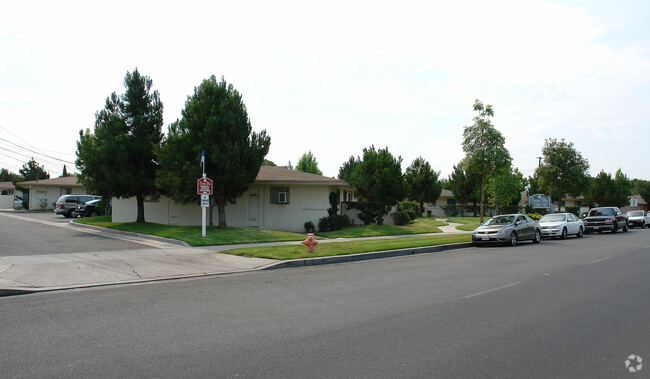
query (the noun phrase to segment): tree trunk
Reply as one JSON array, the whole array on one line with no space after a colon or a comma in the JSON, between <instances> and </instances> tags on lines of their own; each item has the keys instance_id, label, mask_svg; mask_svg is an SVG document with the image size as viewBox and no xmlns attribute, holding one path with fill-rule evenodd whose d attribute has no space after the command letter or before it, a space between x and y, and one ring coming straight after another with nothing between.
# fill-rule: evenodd
<instances>
[{"instance_id":1,"label":"tree trunk","mask_svg":"<svg viewBox=\"0 0 650 379\"><path fill-rule=\"evenodd\" d=\"M137 200L137 216L136 223L145 223L144 206L144 195L140 193L139 192L136 196Z\"/></svg>"},{"instance_id":2,"label":"tree trunk","mask_svg":"<svg viewBox=\"0 0 650 379\"><path fill-rule=\"evenodd\" d=\"M226 201L224 197L219 195L218 200L218 212L219 222L218 229L227 229L225 210Z\"/></svg>"},{"instance_id":3,"label":"tree trunk","mask_svg":"<svg viewBox=\"0 0 650 379\"><path fill-rule=\"evenodd\" d=\"M483 214L485 210L485 175L481 175L481 225L483 222Z\"/></svg>"}]
</instances>

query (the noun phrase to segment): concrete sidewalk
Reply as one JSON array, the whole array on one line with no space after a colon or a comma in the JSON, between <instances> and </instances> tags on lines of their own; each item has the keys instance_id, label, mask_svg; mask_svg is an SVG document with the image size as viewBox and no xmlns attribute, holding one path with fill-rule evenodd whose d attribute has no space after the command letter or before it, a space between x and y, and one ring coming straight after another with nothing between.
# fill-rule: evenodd
<instances>
[{"instance_id":1,"label":"concrete sidewalk","mask_svg":"<svg viewBox=\"0 0 650 379\"><path fill-rule=\"evenodd\" d=\"M243 257L220 253L219 251L243 247L288 245L301 243L298 241L200 247L195 248L181 246L154 237L120 232L102 228L92 227L92 233L100 233L113 238L127 238L132 241L141 241L144 249L82 253L11 256L0 257L0 296L46 291L183 278L211 275L228 274L267 269L345 262L419 253L440 251L468 246L468 244L457 244L424 248L403 249L384 252L280 261L269 259ZM444 227L444 233L468 233L455 230L455 225ZM322 240L318 243L350 241L358 238ZM375 239L414 237L423 235L371 237ZM151 248L153 241L158 248Z\"/></svg>"}]
</instances>

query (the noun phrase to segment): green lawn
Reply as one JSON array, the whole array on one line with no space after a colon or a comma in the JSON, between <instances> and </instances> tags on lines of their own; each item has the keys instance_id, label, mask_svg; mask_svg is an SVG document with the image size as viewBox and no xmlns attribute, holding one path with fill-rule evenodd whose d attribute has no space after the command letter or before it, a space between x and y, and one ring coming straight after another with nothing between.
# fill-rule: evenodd
<instances>
[{"instance_id":1,"label":"green lawn","mask_svg":"<svg viewBox=\"0 0 650 379\"><path fill-rule=\"evenodd\" d=\"M240 228L230 227L225 230L220 230L215 227L207 227L206 238L201 238L201 226L182 226L151 223L112 223L110 216L101 216L78 219L74 222L104 227L112 229L151 235L184 241L192 246L204 246L267 242L294 241L301 241L305 239L305 234L248 228ZM316 253L312 254L307 253L307 248L301 244L277 246L269 246L229 250L224 252L237 255L275 259L289 259L348 254L444 244L471 241L470 234L456 235L441 235L431 236L418 236L399 238L320 243L316 248ZM408 235L428 233L441 233L438 227L448 224L433 219L419 218L407 226L379 225L359 226L340 231L318 234L326 238L383 236L396 235Z\"/></svg>"},{"instance_id":2,"label":"green lawn","mask_svg":"<svg viewBox=\"0 0 650 379\"><path fill-rule=\"evenodd\" d=\"M439 226L447 225L447 223L438 221L434 219L424 218L416 218L416 220L409 224L404 226L386 225L361 225L337 231L327 232L319 232L314 234L327 238L343 238L366 237L400 235L422 234L429 233L441 233Z\"/></svg>"},{"instance_id":3,"label":"green lawn","mask_svg":"<svg viewBox=\"0 0 650 379\"><path fill-rule=\"evenodd\" d=\"M280 260L341 255L416 247L429 246L453 243L471 242L471 234L453 234L451 235L440 235L416 237L407 237L390 239L360 240L345 242L335 242L319 243L315 249L315 253L309 254L306 247L301 244L297 245L269 246L263 247L244 248L222 251L222 253L244 256Z\"/></svg>"},{"instance_id":4,"label":"green lawn","mask_svg":"<svg viewBox=\"0 0 650 379\"><path fill-rule=\"evenodd\" d=\"M451 223L459 223L464 224L455 229L466 231L472 231L477 228L480 224L480 217L450 217L446 220Z\"/></svg>"},{"instance_id":5,"label":"green lawn","mask_svg":"<svg viewBox=\"0 0 650 379\"><path fill-rule=\"evenodd\" d=\"M305 234L300 234L280 231L266 230L250 228L240 228L230 227L224 230L220 230L215 227L206 226L206 239L201 236L201 226L188 226L168 225L152 223L117 223L111 222L110 216L101 216L78 219L74 221L78 223L99 226L117 230L125 231L168 238L184 241L192 246L205 246L250 243L268 242L291 241L301 241L305 239Z\"/></svg>"}]
</instances>

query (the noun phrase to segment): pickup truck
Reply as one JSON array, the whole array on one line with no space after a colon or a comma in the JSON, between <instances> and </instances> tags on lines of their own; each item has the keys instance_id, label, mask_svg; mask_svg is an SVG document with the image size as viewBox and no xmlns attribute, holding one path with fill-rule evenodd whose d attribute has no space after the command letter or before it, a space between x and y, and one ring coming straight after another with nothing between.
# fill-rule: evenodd
<instances>
[{"instance_id":1,"label":"pickup truck","mask_svg":"<svg viewBox=\"0 0 650 379\"><path fill-rule=\"evenodd\" d=\"M627 233L628 229L628 218L626 214L621 212L618 207L600 207L591 209L583 220L585 228L585 233L608 231L615 233L620 229Z\"/></svg>"}]
</instances>

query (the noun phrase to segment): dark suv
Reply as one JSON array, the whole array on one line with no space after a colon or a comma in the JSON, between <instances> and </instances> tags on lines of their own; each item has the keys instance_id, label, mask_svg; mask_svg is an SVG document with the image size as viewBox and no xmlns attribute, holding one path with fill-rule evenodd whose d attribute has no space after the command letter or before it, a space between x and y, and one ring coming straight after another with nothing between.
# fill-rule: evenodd
<instances>
[{"instance_id":1,"label":"dark suv","mask_svg":"<svg viewBox=\"0 0 650 379\"><path fill-rule=\"evenodd\" d=\"M623 229L624 233L628 231L628 219L627 215L621 212L619 208L615 207L599 207L590 209L587 215L583 220L585 228L585 233L591 233L592 231L601 232L605 230L615 233L620 229Z\"/></svg>"},{"instance_id":2,"label":"dark suv","mask_svg":"<svg viewBox=\"0 0 650 379\"><path fill-rule=\"evenodd\" d=\"M77 205L82 203L96 199L100 199L100 196L86 195L62 195L57 201L54 210L55 214L59 214L64 216L68 218L72 217L72 213L77 207Z\"/></svg>"}]
</instances>

